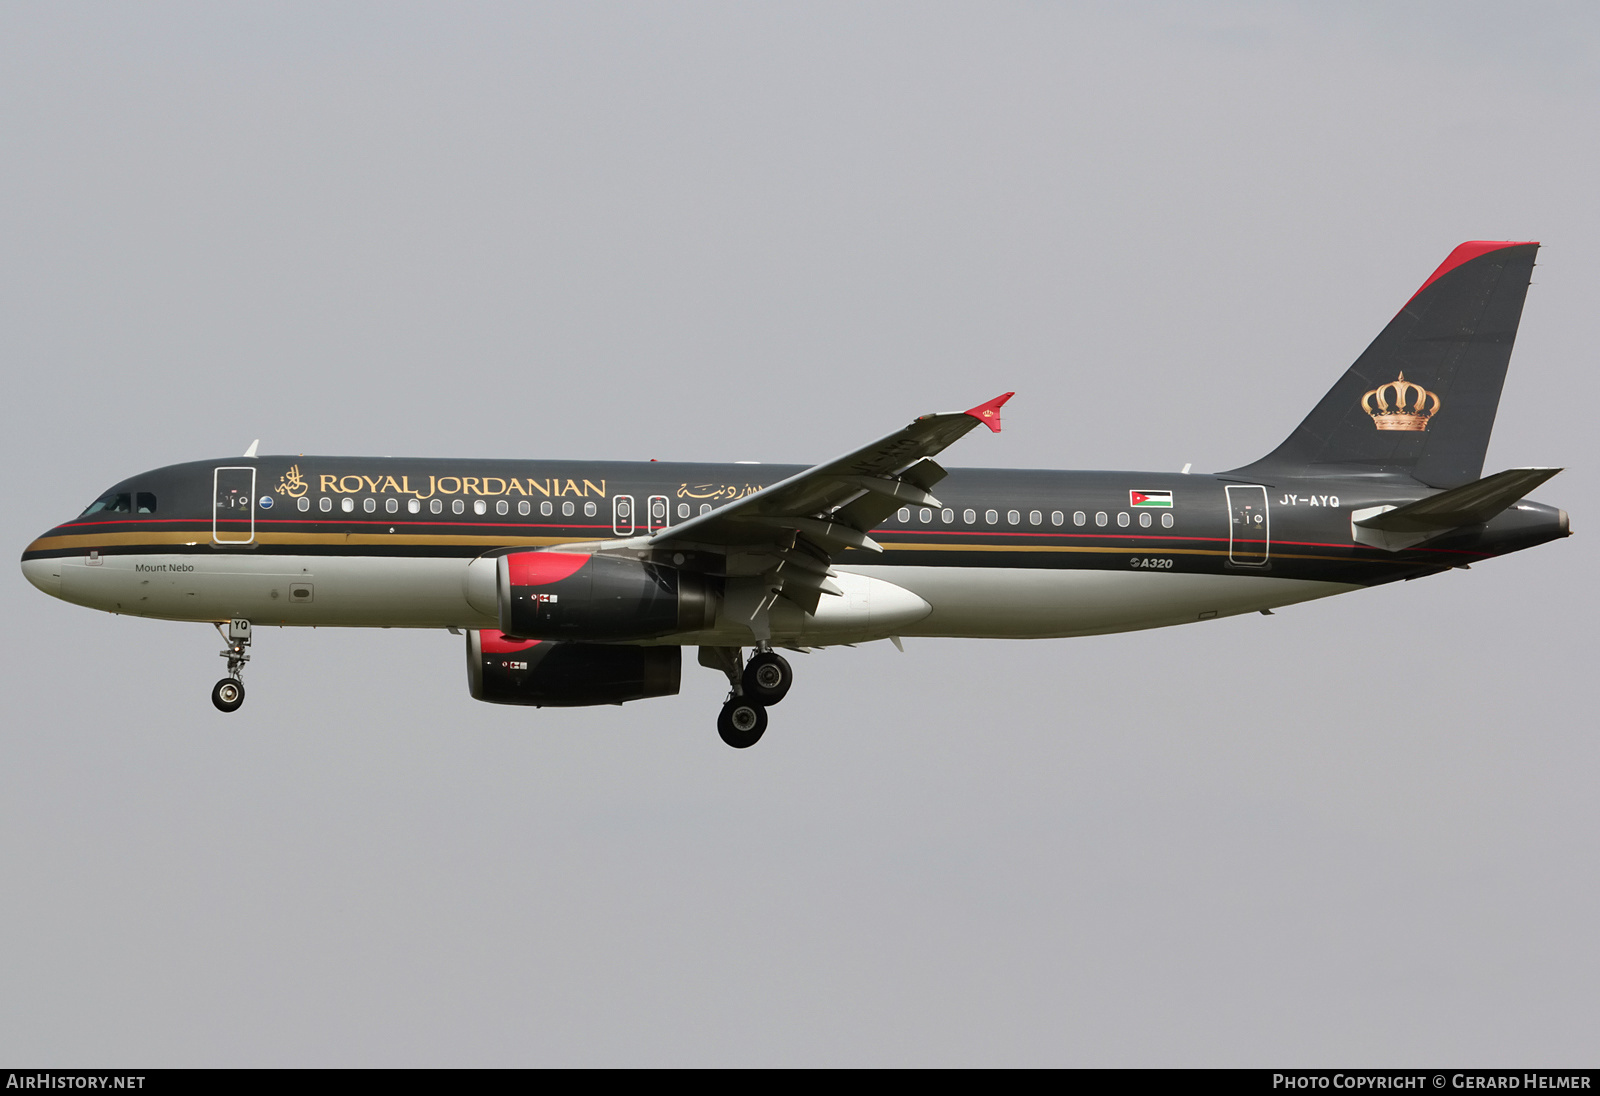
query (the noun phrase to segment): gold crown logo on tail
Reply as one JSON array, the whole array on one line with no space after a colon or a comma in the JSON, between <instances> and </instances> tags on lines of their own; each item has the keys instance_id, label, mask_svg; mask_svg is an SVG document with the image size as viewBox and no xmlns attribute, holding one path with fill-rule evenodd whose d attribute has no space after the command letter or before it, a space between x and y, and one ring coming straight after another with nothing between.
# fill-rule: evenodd
<instances>
[{"instance_id":1,"label":"gold crown logo on tail","mask_svg":"<svg viewBox=\"0 0 1600 1096\"><path fill-rule=\"evenodd\" d=\"M1401 371L1396 380L1381 385L1365 393L1360 405L1372 418L1377 430L1426 431L1430 419L1442 408L1442 401L1437 394L1406 379Z\"/></svg>"}]
</instances>

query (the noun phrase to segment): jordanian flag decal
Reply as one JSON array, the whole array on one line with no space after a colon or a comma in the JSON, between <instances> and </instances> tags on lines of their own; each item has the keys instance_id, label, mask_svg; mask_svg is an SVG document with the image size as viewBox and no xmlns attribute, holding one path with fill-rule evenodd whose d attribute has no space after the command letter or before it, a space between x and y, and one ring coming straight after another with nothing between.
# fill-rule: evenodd
<instances>
[{"instance_id":1,"label":"jordanian flag decal","mask_svg":"<svg viewBox=\"0 0 1600 1096\"><path fill-rule=\"evenodd\" d=\"M1129 507L1158 508L1173 508L1173 495L1171 491L1148 491L1130 490L1129 495Z\"/></svg>"}]
</instances>

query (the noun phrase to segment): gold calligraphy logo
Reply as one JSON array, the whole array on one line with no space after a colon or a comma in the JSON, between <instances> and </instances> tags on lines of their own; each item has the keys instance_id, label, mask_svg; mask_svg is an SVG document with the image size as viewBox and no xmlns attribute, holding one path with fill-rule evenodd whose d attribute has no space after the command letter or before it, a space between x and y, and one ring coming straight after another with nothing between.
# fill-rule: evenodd
<instances>
[{"instance_id":1,"label":"gold calligraphy logo","mask_svg":"<svg viewBox=\"0 0 1600 1096\"><path fill-rule=\"evenodd\" d=\"M685 498L700 500L735 500L757 492L763 488L759 485L743 484L744 485L707 483L694 484L682 483L677 489L676 496L681 499Z\"/></svg>"},{"instance_id":2,"label":"gold calligraphy logo","mask_svg":"<svg viewBox=\"0 0 1600 1096\"><path fill-rule=\"evenodd\" d=\"M309 486L296 465L290 468L280 479L280 483L275 489L275 493L297 499L306 494Z\"/></svg>"}]
</instances>

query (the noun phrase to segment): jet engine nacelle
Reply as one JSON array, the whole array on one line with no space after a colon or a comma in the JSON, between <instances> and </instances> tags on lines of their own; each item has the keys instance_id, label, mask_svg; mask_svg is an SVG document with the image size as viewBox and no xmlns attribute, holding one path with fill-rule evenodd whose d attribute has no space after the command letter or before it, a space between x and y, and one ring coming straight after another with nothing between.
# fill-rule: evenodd
<instances>
[{"instance_id":1,"label":"jet engine nacelle","mask_svg":"<svg viewBox=\"0 0 1600 1096\"><path fill-rule=\"evenodd\" d=\"M628 558L549 551L515 552L497 559L498 618L502 633L526 638L614 642L649 639L703 628L712 615L707 589L701 576Z\"/></svg>"},{"instance_id":2,"label":"jet engine nacelle","mask_svg":"<svg viewBox=\"0 0 1600 1096\"><path fill-rule=\"evenodd\" d=\"M679 693L682 649L677 646L639 646L512 639L495 630L467 632L468 687L473 698L491 703L559 707L612 704Z\"/></svg>"}]
</instances>

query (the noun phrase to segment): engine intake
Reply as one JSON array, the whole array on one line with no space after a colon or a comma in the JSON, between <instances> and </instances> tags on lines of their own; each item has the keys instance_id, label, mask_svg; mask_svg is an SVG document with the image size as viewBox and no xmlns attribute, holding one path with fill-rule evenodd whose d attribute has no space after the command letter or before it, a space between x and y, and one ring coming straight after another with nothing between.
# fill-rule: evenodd
<instances>
[{"instance_id":1,"label":"engine intake","mask_svg":"<svg viewBox=\"0 0 1600 1096\"><path fill-rule=\"evenodd\" d=\"M501 704L560 707L613 704L679 693L681 672L681 648L677 646L641 646L559 642L531 639L511 639L494 630L467 632L467 660L469 691L474 699Z\"/></svg>"},{"instance_id":2,"label":"engine intake","mask_svg":"<svg viewBox=\"0 0 1600 1096\"><path fill-rule=\"evenodd\" d=\"M510 553L497 559L499 629L506 635L540 639L618 641L649 639L704 627L710 615L706 585L700 576L630 558L547 551Z\"/></svg>"}]
</instances>

